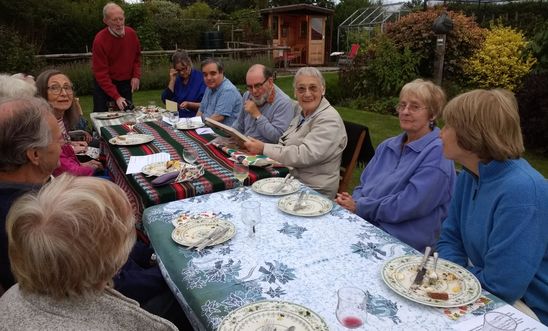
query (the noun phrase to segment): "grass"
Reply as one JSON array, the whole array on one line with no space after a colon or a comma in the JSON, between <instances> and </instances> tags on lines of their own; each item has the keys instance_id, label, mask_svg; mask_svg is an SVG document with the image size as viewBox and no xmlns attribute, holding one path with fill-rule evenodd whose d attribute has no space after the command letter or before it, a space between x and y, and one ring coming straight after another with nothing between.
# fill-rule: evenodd
<instances>
[{"instance_id":1,"label":"grass","mask_svg":"<svg viewBox=\"0 0 548 331\"><path fill-rule=\"evenodd\" d=\"M336 107L343 119L349 121L365 125L369 128L372 142L375 147L381 142L388 138L399 134L401 131L397 117L390 115L385 115L344 107ZM544 177L548 177L548 158L534 151L526 151L524 156L532 166L540 172ZM154 101L158 105L162 105L160 97L162 90L137 91L133 97L134 104L139 105L147 105L150 101ZM275 83L291 97L293 97L292 77L287 76L278 78ZM89 114L93 108L91 96L80 96L80 102L85 113L89 120ZM352 188L359 183L359 177L364 168L357 167L353 174L353 179L349 187ZM332 84L337 84L337 73L324 73L328 87ZM242 91L246 87L242 85L236 86Z\"/></svg>"}]
</instances>

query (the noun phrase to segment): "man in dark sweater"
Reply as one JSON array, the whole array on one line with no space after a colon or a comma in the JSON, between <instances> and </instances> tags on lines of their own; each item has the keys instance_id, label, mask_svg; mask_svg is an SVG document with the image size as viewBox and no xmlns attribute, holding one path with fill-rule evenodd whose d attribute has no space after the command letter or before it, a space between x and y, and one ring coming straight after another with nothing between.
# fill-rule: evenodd
<instances>
[{"instance_id":1,"label":"man in dark sweater","mask_svg":"<svg viewBox=\"0 0 548 331\"><path fill-rule=\"evenodd\" d=\"M5 230L5 220L10 207L17 198L27 192L40 188L50 177L52 172L58 165L63 138L56 120L50 111L50 107L45 100L38 98L23 98L19 99L6 99L0 102L0 284L5 291L15 283L10 268L8 253L8 242Z\"/></svg>"}]
</instances>

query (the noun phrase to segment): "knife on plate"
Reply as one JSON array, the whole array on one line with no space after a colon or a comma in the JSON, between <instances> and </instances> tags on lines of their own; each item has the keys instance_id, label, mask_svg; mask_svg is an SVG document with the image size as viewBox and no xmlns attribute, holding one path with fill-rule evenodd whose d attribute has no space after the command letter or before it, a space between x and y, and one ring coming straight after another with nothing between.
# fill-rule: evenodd
<instances>
[{"instance_id":1,"label":"knife on plate","mask_svg":"<svg viewBox=\"0 0 548 331\"><path fill-rule=\"evenodd\" d=\"M205 242L208 241L220 232L221 229L219 227L215 227L212 231L208 233L208 235L204 238L197 241L187 247L189 250L196 247L196 248L198 247Z\"/></svg>"},{"instance_id":2,"label":"knife on plate","mask_svg":"<svg viewBox=\"0 0 548 331\"><path fill-rule=\"evenodd\" d=\"M426 263L430 254L432 250L430 246L426 246L425 252L420 265L419 266L418 271L412 284L412 287L416 287L421 285L427 270L426 269Z\"/></svg>"},{"instance_id":3,"label":"knife on plate","mask_svg":"<svg viewBox=\"0 0 548 331\"><path fill-rule=\"evenodd\" d=\"M216 229L218 229L218 232L213 234L210 238L204 241L199 245L196 248L197 251L200 251L209 245L213 243L225 235L225 233L230 229L227 227L220 227Z\"/></svg>"},{"instance_id":4,"label":"knife on plate","mask_svg":"<svg viewBox=\"0 0 548 331\"><path fill-rule=\"evenodd\" d=\"M279 186L275 188L272 192L273 193L277 193L282 190L282 189L286 184L290 177L291 176L290 173L288 173L283 180L279 185Z\"/></svg>"}]
</instances>

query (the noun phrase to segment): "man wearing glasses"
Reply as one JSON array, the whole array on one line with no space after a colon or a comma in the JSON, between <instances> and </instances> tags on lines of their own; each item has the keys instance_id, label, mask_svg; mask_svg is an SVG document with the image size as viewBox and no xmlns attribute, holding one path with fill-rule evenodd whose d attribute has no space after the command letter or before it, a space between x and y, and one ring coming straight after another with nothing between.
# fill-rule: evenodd
<instances>
[{"instance_id":1,"label":"man wearing glasses","mask_svg":"<svg viewBox=\"0 0 548 331\"><path fill-rule=\"evenodd\" d=\"M296 104L279 88L274 84L271 70L260 64L254 64L248 71L246 77L247 92L243 96L244 103L243 110L240 114L237 120L233 123L233 127L245 135L267 143L277 143L281 135L288 127L295 114Z\"/></svg>"},{"instance_id":2,"label":"man wearing glasses","mask_svg":"<svg viewBox=\"0 0 548 331\"><path fill-rule=\"evenodd\" d=\"M108 104L115 102L118 109L124 110L132 100L132 93L139 89L141 73L140 52L141 54L140 43L136 33L132 28L125 26L125 19L124 12L118 4L108 3L103 7L103 22L108 26L96 34L92 48L92 70L94 77L94 91L93 96L94 112L103 112L108 110Z\"/></svg>"}]
</instances>

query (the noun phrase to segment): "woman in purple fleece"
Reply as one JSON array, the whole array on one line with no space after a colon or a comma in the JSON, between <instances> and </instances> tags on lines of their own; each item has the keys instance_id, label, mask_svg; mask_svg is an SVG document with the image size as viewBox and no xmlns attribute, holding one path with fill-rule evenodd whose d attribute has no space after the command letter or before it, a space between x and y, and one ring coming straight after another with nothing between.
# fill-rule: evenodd
<instances>
[{"instance_id":1,"label":"woman in purple fleece","mask_svg":"<svg viewBox=\"0 0 548 331\"><path fill-rule=\"evenodd\" d=\"M361 175L361 182L354 190L352 196L346 192L337 195L336 202L345 208L418 250L423 251L425 247L434 245L438 238L442 220L446 217L456 176L453 162L443 158L442 142L439 137L440 130L434 124L447 100L442 89L431 82L418 79L404 85L400 93L400 101L397 107L401 127L404 132L398 136L387 139L378 146L374 156Z\"/></svg>"}]
</instances>

